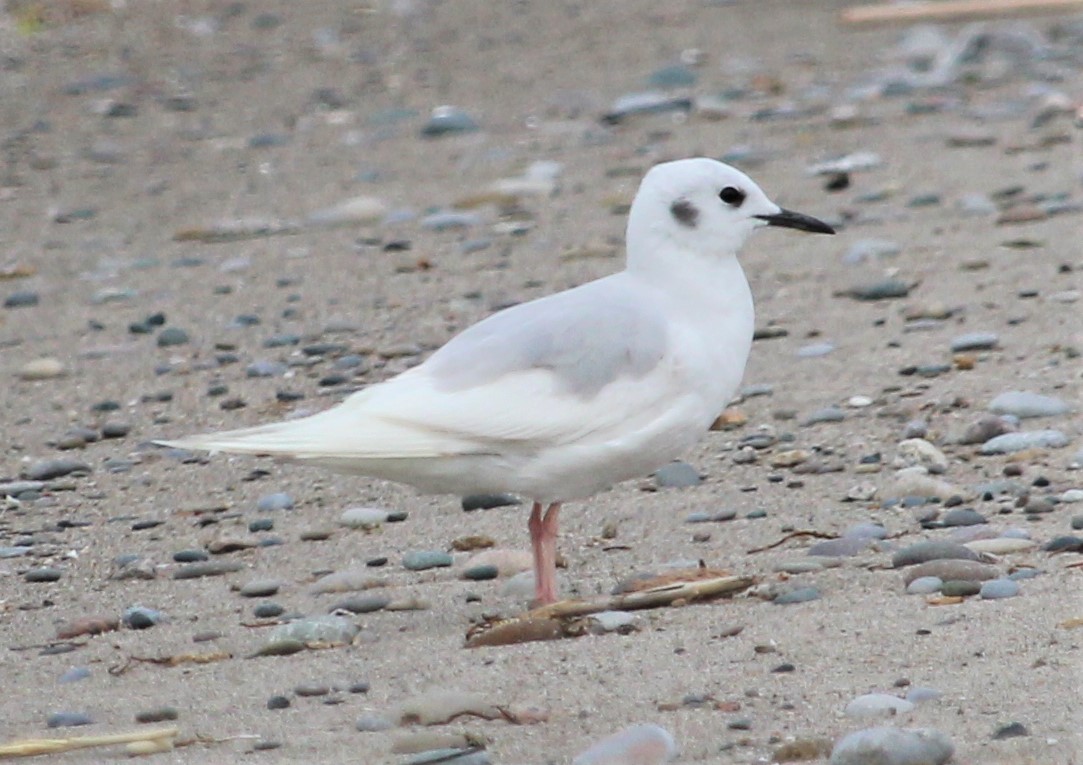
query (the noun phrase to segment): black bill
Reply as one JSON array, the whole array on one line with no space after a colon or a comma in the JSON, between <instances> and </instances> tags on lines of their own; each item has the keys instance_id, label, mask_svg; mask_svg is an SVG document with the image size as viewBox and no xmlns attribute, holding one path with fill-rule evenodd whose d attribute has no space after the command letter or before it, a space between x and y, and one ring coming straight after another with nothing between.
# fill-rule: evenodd
<instances>
[{"instance_id":1,"label":"black bill","mask_svg":"<svg viewBox=\"0 0 1083 765\"><path fill-rule=\"evenodd\" d=\"M832 227L817 219L807 215L782 208L779 213L771 215L761 215L755 216L768 223L768 225L794 229L813 233L832 234L836 233Z\"/></svg>"}]
</instances>

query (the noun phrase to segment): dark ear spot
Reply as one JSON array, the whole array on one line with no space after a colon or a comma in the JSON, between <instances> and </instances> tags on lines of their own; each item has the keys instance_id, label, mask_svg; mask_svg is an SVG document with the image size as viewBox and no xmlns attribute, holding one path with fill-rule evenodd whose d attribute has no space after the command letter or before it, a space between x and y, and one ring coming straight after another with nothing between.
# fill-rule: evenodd
<instances>
[{"instance_id":1,"label":"dark ear spot","mask_svg":"<svg viewBox=\"0 0 1083 765\"><path fill-rule=\"evenodd\" d=\"M679 199L670 206L670 211L675 220L679 223L690 228L695 228L698 222L699 212L697 208L690 202L684 199Z\"/></svg>"}]
</instances>

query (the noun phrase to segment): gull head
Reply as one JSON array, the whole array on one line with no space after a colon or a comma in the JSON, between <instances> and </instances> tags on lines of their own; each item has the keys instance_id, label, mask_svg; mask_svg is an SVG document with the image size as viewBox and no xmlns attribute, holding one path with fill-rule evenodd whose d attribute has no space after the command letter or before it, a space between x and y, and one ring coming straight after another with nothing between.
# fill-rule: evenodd
<instances>
[{"instance_id":1,"label":"gull head","mask_svg":"<svg viewBox=\"0 0 1083 765\"><path fill-rule=\"evenodd\" d=\"M815 233L834 234L834 229L816 218L784 209L770 200L755 182L744 173L726 164L707 158L692 158L657 164L644 177L631 209L628 224L629 257L635 257L634 248L676 247L708 255L736 255L752 231L768 225Z\"/></svg>"}]
</instances>

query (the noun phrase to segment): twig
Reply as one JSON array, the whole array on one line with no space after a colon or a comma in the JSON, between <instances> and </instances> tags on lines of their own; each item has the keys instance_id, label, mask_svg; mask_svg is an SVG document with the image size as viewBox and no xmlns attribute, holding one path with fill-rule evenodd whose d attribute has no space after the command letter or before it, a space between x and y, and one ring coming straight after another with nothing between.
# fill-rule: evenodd
<instances>
[{"instance_id":1,"label":"twig","mask_svg":"<svg viewBox=\"0 0 1083 765\"><path fill-rule=\"evenodd\" d=\"M141 746L135 751L164 751L173 747L173 741L178 734L178 727L173 727L136 732L48 739L26 739L0 745L0 758L26 757L59 753L86 748L108 746L119 744L150 744L144 750Z\"/></svg>"},{"instance_id":2,"label":"twig","mask_svg":"<svg viewBox=\"0 0 1083 765\"><path fill-rule=\"evenodd\" d=\"M1068 12L1083 6L1083 0L941 0L937 2L924 2L908 4L883 4L856 6L843 10L840 15L842 23L853 25L868 25L884 23L903 23L927 21L956 21L987 17L1035 13L1047 13Z\"/></svg>"},{"instance_id":3,"label":"twig","mask_svg":"<svg viewBox=\"0 0 1083 765\"><path fill-rule=\"evenodd\" d=\"M803 530L790 533L775 542L765 546L748 550L747 553L750 554L762 552L776 548L795 538L811 537L821 539L837 539L839 535L827 532L821 532L813 530Z\"/></svg>"}]
</instances>

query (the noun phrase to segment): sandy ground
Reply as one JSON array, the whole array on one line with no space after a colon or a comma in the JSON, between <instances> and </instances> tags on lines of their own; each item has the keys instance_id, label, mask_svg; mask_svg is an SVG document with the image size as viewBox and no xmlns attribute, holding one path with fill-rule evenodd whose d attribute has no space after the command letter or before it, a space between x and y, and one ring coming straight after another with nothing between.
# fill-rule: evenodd
<instances>
[{"instance_id":1,"label":"sandy ground","mask_svg":"<svg viewBox=\"0 0 1083 765\"><path fill-rule=\"evenodd\" d=\"M772 567L804 556L802 540L750 555L793 529L836 533L859 521L881 521L904 544L926 537L908 510L841 500L856 483L891 484L890 461L908 418L927 418L933 438L961 430L997 392L1023 388L1083 401L1081 363L1064 349L1083 344L1079 308L1044 296L1083 288L1079 213L1009 228L956 212L954 199L1020 184L1030 193L1080 192L1081 132L1058 122L1069 141L1015 154L1006 147L1036 140L1027 116L980 124L958 112L911 116L900 98L862 107L875 123L839 129L824 115L754 122L744 101L731 119L644 117L607 129L597 119L618 95L643 89L646 76L693 47L703 54L696 93L720 92L754 70L778 85L765 107L823 85L831 104L898 39L899 30L842 31L832 3L626 2L129 3L126 10L55 19L30 34L13 13L4 20L0 104L5 162L0 192L0 260L36 272L2 289L38 291L41 303L0 315L2 475L13 480L33 459L73 455L96 468L90 476L62 479L40 500L0 509L0 546L33 535L34 556L0 561L0 737L44 736L49 713L82 710L97 722L72 732L130 730L138 710L174 705L184 736L256 736L282 744L245 760L273 763L402 762L390 749L409 729L359 734L353 724L432 686L482 692L495 703L544 707L549 721L534 725L459 720L448 727L487 736L494 762L558 763L630 722L655 721L675 734L685 763L762 762L791 738L835 738L867 724L841 714L850 698L908 681L944 692L896 724L938 727L956 742L958 763L1078 763L1083 752L1081 631L1058 626L1083 614L1078 556L1027 552L1000 564L1044 569L1014 600L935 607L904 590L884 551L786 581ZM522 508L463 514L455 497L424 497L392 484L239 458L185 465L144 446L151 439L259 422L328 404L341 392L318 386L329 363L271 380L245 377L252 359L287 359L296 349L263 349L263 339L284 331L346 344L374 361L359 383L378 381L417 359L378 357L410 343L426 352L497 307L552 292L618 269L624 218L615 212L653 162L749 145L769 156L750 172L782 205L831 219L855 218L836 238L760 234L742 258L757 300L758 324L785 327L788 336L755 343L745 382L774 384L774 394L741 402L748 426L710 435L687 459L707 477L699 487L651 492L648 476L566 509L561 540L565 591L592 596L632 573L687 558L761 578L766 585L812 584L824 597L785 608L754 598L646 613L639 633L476 650L461 647L472 617L519 608L499 598L501 583L459 581L461 567L414 574L398 565L404 551L443 548L465 534L488 534L503 548L527 544ZM173 241L174 232L233 218L295 218L359 194L381 198L391 209L440 209L537 159L563 162L559 194L522 203L532 228L519 238L493 231L497 210L480 208L482 224L469 232L423 230L416 220L214 244ZM269 575L285 582L275 600L294 612L321 613L331 600L307 591L316 573L354 568L380 555L393 598L423 597L429 609L358 616L362 637L351 647L246 661L264 634L233 585ZM272 515L283 545L230 554L247 568L226 577L174 582L172 553L245 528L261 495L288 491L298 506ZM793 448L817 449L845 470L813 476L731 461L735 442L763 424L794 435ZM38 655L63 622L140 604L167 612L169 624L81 639L74 653ZM1083 474L1068 469L1083 440L1079 413L1051 424L1075 439L1070 448L1025 456L1021 482L1047 477L1051 494L1083 486ZM897 374L906 365L951 362L949 339L968 330L1000 333L1001 349L978 355L976 367L922 380ZM835 195L804 171L809 163L860 149L879 152L884 162ZM943 447L952 461L945 478L964 487L1001 477L1008 457L975 457L975 447ZM417 136L425 116L439 103L462 106L484 129L434 141ZM908 300L859 303L833 294L890 272L920 284ZM409 520L370 534L334 528L343 508L368 504L409 512ZM131 423L131 434L61 455L52 445L72 427L108 420ZM366 680L368 694L339 694L342 704L297 697L286 711L268 711L267 698L306 682L344 686ZM231 762L253 745L244 740L186 746L155 761ZM157 311L191 334L190 344L164 349L127 326ZM112 676L127 658L205 651L230 651L233 659L177 669L140 663ZM903 251L889 261L849 267L841 257L856 238L894 239ZM964 308L934 331L904 332L903 306L921 304ZM110 581L113 557L137 552L163 567L154 581ZM1039 542L1069 532L1070 506L1029 522L1010 515L997 526L1025 526ZM860 394L875 400L840 423L801 427L802 416ZM68 375L35 383L18 380L16 370L38 356L63 360ZM1021 96L1027 85L1016 80L1002 87L959 91L975 107ZM118 89L70 96L67 85L105 73L130 78ZM237 515L202 530L186 509L225 504ZM995 145L946 150L946 137L980 129ZM46 563L64 571L56 584L27 584L21 572ZM738 520L690 527L686 514L733 508ZM248 406L225 412L205 391L217 381ZM879 474L855 474L859 457L879 451L887 464ZM838 347L824 358L798 359L798 348L826 339ZM133 117L101 117L105 98L136 109ZM1030 736L993 741L994 730L1021 721ZM62 686L56 679L73 665L91 668L90 678ZM87 751L55 757L56 762L104 762L108 756ZM317 106L314 92L334 88L340 108ZM862 208L858 196L888 188L888 201ZM275 403L281 388L307 394L297 405ZM942 205L907 207L909 198L939 193ZM230 347L242 361L217 369L214 357ZM107 458L134 459L130 472L106 471ZM311 528L336 529L327 541L300 541ZM681 706L688 694L710 695L719 705ZM104 289L132 290L128 299L95 302ZM320 334L333 321L354 324L351 334ZM1079 102L1083 78L1056 86ZM240 313L261 317L257 327L230 327ZM599 540L606 524L616 524L615 551ZM257 136L285 137L282 146L250 147ZM208 647L191 639L206 629L223 633ZM192 98L192 111L167 108L169 97ZM103 399L121 402L120 412L93 413ZM138 518L165 522L152 530L130 531ZM1029 250L1001 246L1020 237L1040 243ZM489 248L464 254L471 239L491 239ZM409 240L409 251L384 252L392 240Z\"/></svg>"}]
</instances>

